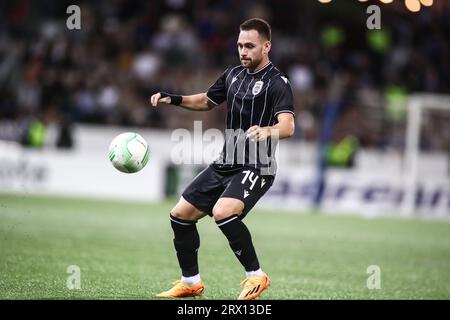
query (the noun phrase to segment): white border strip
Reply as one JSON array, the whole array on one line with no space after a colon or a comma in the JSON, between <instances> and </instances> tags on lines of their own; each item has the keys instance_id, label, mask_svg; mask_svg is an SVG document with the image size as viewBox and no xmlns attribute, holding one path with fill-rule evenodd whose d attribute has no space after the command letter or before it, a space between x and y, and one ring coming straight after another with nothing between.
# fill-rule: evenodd
<instances>
[{"instance_id":1,"label":"white border strip","mask_svg":"<svg viewBox=\"0 0 450 320\"><path fill-rule=\"evenodd\" d=\"M174 219L170 217L170 220L181 225L189 226L194 224L196 223L186 223L180 222L176 220L174 220Z\"/></svg>"},{"instance_id":2,"label":"white border strip","mask_svg":"<svg viewBox=\"0 0 450 320\"><path fill-rule=\"evenodd\" d=\"M230 219L219 224L217 224L219 227L230 222L231 221L238 218L238 216L234 217Z\"/></svg>"}]
</instances>

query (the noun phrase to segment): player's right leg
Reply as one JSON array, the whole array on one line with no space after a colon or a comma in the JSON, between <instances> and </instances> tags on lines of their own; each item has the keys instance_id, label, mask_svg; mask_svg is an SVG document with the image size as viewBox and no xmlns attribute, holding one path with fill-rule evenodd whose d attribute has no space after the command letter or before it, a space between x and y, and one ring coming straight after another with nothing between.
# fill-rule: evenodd
<instances>
[{"instance_id":1,"label":"player's right leg","mask_svg":"<svg viewBox=\"0 0 450 320\"><path fill-rule=\"evenodd\" d=\"M197 220L203 217L207 214L212 215L212 210L215 203L222 193L225 188L221 181L220 177L211 167L207 167L199 173L184 191L180 200L170 213L171 225L174 232L174 244L182 274L181 280L177 281L174 288L159 295L165 297L181 297L202 295L204 288L200 278L197 260L197 253L200 243L199 237L196 226Z\"/></svg>"},{"instance_id":2,"label":"player's right leg","mask_svg":"<svg viewBox=\"0 0 450 320\"><path fill-rule=\"evenodd\" d=\"M201 296L204 290L204 286L200 278L198 265L197 254L200 243L200 238L196 226L196 222L206 215L182 197L171 211L170 216L171 224L174 234L174 238L173 242L177 253L178 262L182 272L181 280L177 280L172 288L157 295L159 297L168 297L172 298Z\"/></svg>"}]
</instances>

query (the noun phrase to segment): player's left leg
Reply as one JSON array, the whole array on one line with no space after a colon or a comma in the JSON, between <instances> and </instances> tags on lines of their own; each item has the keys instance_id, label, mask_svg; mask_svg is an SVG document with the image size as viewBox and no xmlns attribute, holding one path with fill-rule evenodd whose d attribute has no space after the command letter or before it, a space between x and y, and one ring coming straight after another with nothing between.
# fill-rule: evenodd
<instances>
[{"instance_id":1,"label":"player's left leg","mask_svg":"<svg viewBox=\"0 0 450 320\"><path fill-rule=\"evenodd\" d=\"M246 226L242 221L243 218L272 185L273 177L261 176L257 171L249 169L245 169L233 177L222 195L213 208L213 215L217 224L228 240L231 248L242 265L245 269L247 278L240 284L245 287L238 299L255 299L270 285L270 281L265 273L261 270L250 232Z\"/></svg>"},{"instance_id":2,"label":"player's left leg","mask_svg":"<svg viewBox=\"0 0 450 320\"><path fill-rule=\"evenodd\" d=\"M217 202L213 209L213 215L217 225L228 239L231 248L236 256L247 272L253 271L259 269L259 264L252 241L251 235L248 229L239 217L243 212L245 206L244 202L238 199L226 197L222 197Z\"/></svg>"}]
</instances>

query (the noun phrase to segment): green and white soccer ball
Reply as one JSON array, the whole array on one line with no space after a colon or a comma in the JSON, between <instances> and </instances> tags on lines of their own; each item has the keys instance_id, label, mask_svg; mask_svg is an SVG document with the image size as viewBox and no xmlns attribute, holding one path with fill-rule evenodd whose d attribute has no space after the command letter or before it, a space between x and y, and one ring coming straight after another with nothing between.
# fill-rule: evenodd
<instances>
[{"instance_id":1,"label":"green and white soccer ball","mask_svg":"<svg viewBox=\"0 0 450 320\"><path fill-rule=\"evenodd\" d=\"M127 132L120 134L114 138L109 147L109 158L113 166L118 170L125 173L134 173L139 171L144 168L148 161L149 157L149 148L147 143L143 137L136 133L132 132Z\"/></svg>"}]
</instances>

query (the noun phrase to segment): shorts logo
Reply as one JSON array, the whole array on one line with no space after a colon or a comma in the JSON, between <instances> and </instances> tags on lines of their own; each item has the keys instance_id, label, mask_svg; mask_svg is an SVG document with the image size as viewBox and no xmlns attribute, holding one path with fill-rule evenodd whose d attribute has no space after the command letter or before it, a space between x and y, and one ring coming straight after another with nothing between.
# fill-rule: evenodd
<instances>
[{"instance_id":1,"label":"shorts logo","mask_svg":"<svg viewBox=\"0 0 450 320\"><path fill-rule=\"evenodd\" d=\"M265 180L266 179L262 178L261 183L261 189L265 184Z\"/></svg>"},{"instance_id":2,"label":"shorts logo","mask_svg":"<svg viewBox=\"0 0 450 320\"><path fill-rule=\"evenodd\" d=\"M249 192L246 190L244 190L244 199L249 196Z\"/></svg>"},{"instance_id":3,"label":"shorts logo","mask_svg":"<svg viewBox=\"0 0 450 320\"><path fill-rule=\"evenodd\" d=\"M258 95L256 94L260 93L264 83L263 81L259 81L255 82L255 83L253 87L252 92L253 95Z\"/></svg>"}]
</instances>

